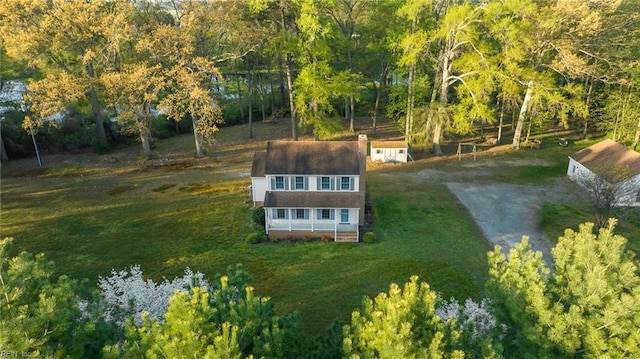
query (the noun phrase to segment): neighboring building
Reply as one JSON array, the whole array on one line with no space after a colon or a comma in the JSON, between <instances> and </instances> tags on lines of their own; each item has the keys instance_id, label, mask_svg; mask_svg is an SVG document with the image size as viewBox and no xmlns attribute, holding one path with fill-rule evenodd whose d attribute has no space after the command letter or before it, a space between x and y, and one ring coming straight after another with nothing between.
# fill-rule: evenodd
<instances>
[{"instance_id":1,"label":"neighboring building","mask_svg":"<svg viewBox=\"0 0 640 359\"><path fill-rule=\"evenodd\" d=\"M304 236L317 237L328 236L338 241L359 241L359 226L364 224L366 157L367 135L360 135L357 141L268 141L266 152L258 152L254 156L251 174L252 184L252 197L255 206L263 206L265 210L265 225L267 234L271 237L280 238L291 236L300 237Z\"/></svg>"},{"instance_id":2,"label":"neighboring building","mask_svg":"<svg viewBox=\"0 0 640 359\"><path fill-rule=\"evenodd\" d=\"M579 182L592 176L596 176L605 180L610 183L614 184L619 183L619 185L625 188L622 192L626 195L618 201L618 204L634 206L640 206L640 153L634 151L612 140L605 140L594 145L577 152L569 156L568 177L573 180ZM626 179L620 183L614 176L619 175L623 170Z\"/></svg>"},{"instance_id":3,"label":"neighboring building","mask_svg":"<svg viewBox=\"0 0 640 359\"><path fill-rule=\"evenodd\" d=\"M407 158L411 156L408 153L408 143L405 141L371 141L371 147L370 156L372 161L393 162L407 162Z\"/></svg>"}]
</instances>

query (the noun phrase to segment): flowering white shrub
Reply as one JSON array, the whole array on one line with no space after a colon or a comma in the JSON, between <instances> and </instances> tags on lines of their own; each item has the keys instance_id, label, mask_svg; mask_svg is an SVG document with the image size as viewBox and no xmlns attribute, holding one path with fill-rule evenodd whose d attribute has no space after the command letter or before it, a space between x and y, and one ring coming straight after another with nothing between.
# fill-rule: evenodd
<instances>
[{"instance_id":1,"label":"flowering white shrub","mask_svg":"<svg viewBox=\"0 0 640 359\"><path fill-rule=\"evenodd\" d=\"M149 319L161 320L168 307L170 297L177 291L187 291L197 286L210 290L210 286L201 272L194 273L187 267L182 278L175 278L171 281L166 279L158 284L149 279L145 280L138 264L129 268L118 272L113 269L110 277L100 277L98 283L105 306L104 319L108 321L112 321L122 328L129 317L133 316L136 325L142 325L142 313L149 312Z\"/></svg>"},{"instance_id":2,"label":"flowering white shrub","mask_svg":"<svg viewBox=\"0 0 640 359\"><path fill-rule=\"evenodd\" d=\"M451 298L450 301L442 301L442 304L436 308L436 314L445 322L451 319L455 319L459 329L464 330L472 329L471 338L474 340L490 335L491 331L495 329L497 325L496 318L490 313L489 306L490 302L488 298L484 298L478 303L468 297L462 307L455 298Z\"/></svg>"}]
</instances>

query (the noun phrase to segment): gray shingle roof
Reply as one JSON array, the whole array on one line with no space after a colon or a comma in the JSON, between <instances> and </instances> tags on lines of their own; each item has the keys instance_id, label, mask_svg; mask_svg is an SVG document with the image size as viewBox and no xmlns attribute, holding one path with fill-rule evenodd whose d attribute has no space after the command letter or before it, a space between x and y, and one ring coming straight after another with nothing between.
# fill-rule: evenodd
<instances>
[{"instance_id":1,"label":"gray shingle roof","mask_svg":"<svg viewBox=\"0 0 640 359\"><path fill-rule=\"evenodd\" d=\"M265 172L266 175L288 174L311 175L360 175L358 143L354 141L269 141L267 145Z\"/></svg>"},{"instance_id":2,"label":"gray shingle roof","mask_svg":"<svg viewBox=\"0 0 640 359\"><path fill-rule=\"evenodd\" d=\"M625 168L629 170L629 175L634 176L640 174L640 153L634 151L629 149L623 145L611 140L605 140L568 156L578 162L596 174L603 175L602 171L612 170L612 166Z\"/></svg>"},{"instance_id":3,"label":"gray shingle roof","mask_svg":"<svg viewBox=\"0 0 640 359\"><path fill-rule=\"evenodd\" d=\"M371 144L371 148L408 148L408 142L406 141L372 141Z\"/></svg>"},{"instance_id":4,"label":"gray shingle roof","mask_svg":"<svg viewBox=\"0 0 640 359\"><path fill-rule=\"evenodd\" d=\"M266 152L255 152L254 155L252 165L251 173L250 177L264 177L265 173L265 166Z\"/></svg>"},{"instance_id":5,"label":"gray shingle roof","mask_svg":"<svg viewBox=\"0 0 640 359\"><path fill-rule=\"evenodd\" d=\"M293 191L272 191L266 193L264 204L265 207L296 208L356 208L360 207L362 193L356 192L315 192Z\"/></svg>"}]
</instances>

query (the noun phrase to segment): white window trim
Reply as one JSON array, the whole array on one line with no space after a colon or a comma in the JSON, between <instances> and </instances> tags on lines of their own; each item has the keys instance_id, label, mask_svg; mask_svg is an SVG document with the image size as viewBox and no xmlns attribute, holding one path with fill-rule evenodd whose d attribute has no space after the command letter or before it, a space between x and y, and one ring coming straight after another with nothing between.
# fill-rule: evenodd
<instances>
[{"instance_id":1,"label":"white window trim","mask_svg":"<svg viewBox=\"0 0 640 359\"><path fill-rule=\"evenodd\" d=\"M340 209L340 223L342 224L349 223L350 217L349 209ZM346 222L344 219L343 215L346 215Z\"/></svg>"},{"instance_id":2,"label":"white window trim","mask_svg":"<svg viewBox=\"0 0 640 359\"><path fill-rule=\"evenodd\" d=\"M284 190L286 189L285 182L285 176L274 176L274 190ZM279 186L279 179L281 179L281 189Z\"/></svg>"}]
</instances>

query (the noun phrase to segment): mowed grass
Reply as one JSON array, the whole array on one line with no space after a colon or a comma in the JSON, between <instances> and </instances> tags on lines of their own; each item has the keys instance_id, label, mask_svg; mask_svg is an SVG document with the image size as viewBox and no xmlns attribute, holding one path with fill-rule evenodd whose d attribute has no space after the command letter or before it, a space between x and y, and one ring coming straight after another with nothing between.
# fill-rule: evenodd
<instances>
[{"instance_id":1,"label":"mowed grass","mask_svg":"<svg viewBox=\"0 0 640 359\"><path fill-rule=\"evenodd\" d=\"M246 236L255 229L251 219L252 211L248 189L252 152L264 149L265 139L289 134L277 125L256 124L256 139L246 140L246 127L222 128L214 151L205 159L192 159L192 139L188 134L159 142L156 148L156 157L152 162L139 160L137 151L76 159L71 164L51 165L42 170L13 171L11 162L3 167L2 189L1 235L15 238L14 251L41 252L56 263L57 273L87 279L92 283L116 270L139 264L148 277L157 280L179 276L187 268L204 273L211 279L240 262L254 276L253 284L258 294L271 297L280 313L299 311L309 334L318 335L335 320L348 321L352 312L359 307L364 296L374 296L388 289L390 282L403 283L416 274L445 298L481 298L488 268L486 254L490 248L465 208L442 182L418 183L372 171L367 176L368 188L374 211L374 227L378 240L375 244L278 243L246 244ZM521 183L547 183L562 174L566 154L550 147L539 151L523 150L500 155L509 160L536 156L554 163L543 171L527 166L502 167L490 180ZM437 166L434 162L417 163L396 168L401 171ZM259 137L269 131L276 135ZM551 224L563 228L562 221Z\"/></svg>"},{"instance_id":2,"label":"mowed grass","mask_svg":"<svg viewBox=\"0 0 640 359\"><path fill-rule=\"evenodd\" d=\"M243 144L240 134L223 134L215 152L205 160L189 159L191 138L187 135L161 142L156 149L156 159L150 163L117 153L59 166L51 164L43 170L35 169L7 176L4 171L2 182L2 237L15 237L13 252L24 251L44 254L56 263L57 273L96 283L100 276L108 276L110 272L138 264L149 278L158 280L180 276L187 267L205 273L210 279L240 262L253 276L253 284L259 294L271 297L280 313L299 311L310 335L320 334L335 320L348 321L352 312L359 308L364 296L374 296L387 289L392 282L401 283L416 274L446 298L480 297L487 274L486 253L488 249L481 234L464 208L442 184L414 186L388 181L372 173L367 177L375 214L376 244L278 243L247 244L245 238L255 227L251 220L252 208L248 190L251 153L264 148L264 139L257 139ZM97 163L114 157L118 160L109 167L101 168ZM181 158L175 154L176 149L185 153Z\"/></svg>"}]
</instances>

